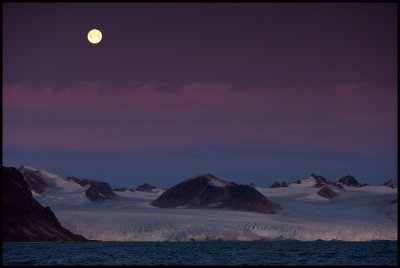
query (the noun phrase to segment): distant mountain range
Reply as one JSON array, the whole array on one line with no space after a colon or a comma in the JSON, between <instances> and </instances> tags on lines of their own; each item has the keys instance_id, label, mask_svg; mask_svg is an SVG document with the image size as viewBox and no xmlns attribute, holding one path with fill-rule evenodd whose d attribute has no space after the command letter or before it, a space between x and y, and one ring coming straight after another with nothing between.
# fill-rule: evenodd
<instances>
[{"instance_id":1,"label":"distant mountain range","mask_svg":"<svg viewBox=\"0 0 400 268\"><path fill-rule=\"evenodd\" d=\"M276 182L266 189L253 183L249 185L238 184L204 173L188 178L168 189L163 189L147 183L140 185L135 189L119 187L112 190L109 184L94 180L54 174L48 171L22 166L17 170L31 191L34 199L54 210L62 226L89 239L113 241L186 241L191 237L196 240L225 239L242 240L273 239L306 240L315 238L324 240L330 237L341 240L354 241L385 238L390 240L393 230L389 227L397 216L397 180L392 179L379 186L372 186L360 183L352 176L348 175L334 182L318 175L312 174L306 178L289 183L283 182ZM367 227L355 229L353 233L336 232L338 227L332 227L319 235L311 230L337 224L344 226L348 225L349 230L355 227L354 222L364 225L369 222L375 226L376 232L371 233ZM262 221L256 226L268 229L247 230L245 221ZM309 222L304 228L299 222ZM248 217L242 218L243 213L250 213ZM292 235L290 230L301 230ZM185 230L181 237L178 230ZM218 217L211 221L209 217ZM306 232L311 232L308 236L304 236ZM260 215L272 215L268 217ZM215 225L211 222L220 223ZM364 235L362 239L360 232Z\"/></svg>"},{"instance_id":2,"label":"distant mountain range","mask_svg":"<svg viewBox=\"0 0 400 268\"><path fill-rule=\"evenodd\" d=\"M296 184L301 185L305 185L316 188L323 188L316 193L324 198L333 199L339 195L330 188L332 187L338 189L343 189L343 186L360 187L368 186L368 184L362 184L357 181L352 175L348 175L339 179L338 181L334 182L331 181L322 176L316 175L312 173L309 177L301 180L298 180L292 183L287 184L286 182L281 183L276 182L271 185L271 188L294 186ZM396 184L395 180L390 180L382 185L389 186L389 181L391 181L390 186L397 187L397 183Z\"/></svg>"},{"instance_id":3,"label":"distant mountain range","mask_svg":"<svg viewBox=\"0 0 400 268\"><path fill-rule=\"evenodd\" d=\"M322 176L316 175L312 173L308 178L300 180L297 180L291 184L295 183L299 184L303 183L310 184L310 186L318 188L324 186L333 186L338 188L343 189L343 185L349 186L358 187L368 186L368 184L360 184L353 176L349 175L346 176L341 178L336 182L329 181L329 180ZM287 187L289 185L285 182L284 181L281 185L279 182L275 182L275 183L271 185L271 188L283 187Z\"/></svg>"},{"instance_id":4,"label":"distant mountain range","mask_svg":"<svg viewBox=\"0 0 400 268\"><path fill-rule=\"evenodd\" d=\"M123 192L128 191L128 190L132 192L138 191L145 192L151 192L156 189L157 189L157 187L153 185L151 185L147 183L144 183L140 185L135 189L129 189L125 187L122 187L114 188L114 191Z\"/></svg>"}]
</instances>

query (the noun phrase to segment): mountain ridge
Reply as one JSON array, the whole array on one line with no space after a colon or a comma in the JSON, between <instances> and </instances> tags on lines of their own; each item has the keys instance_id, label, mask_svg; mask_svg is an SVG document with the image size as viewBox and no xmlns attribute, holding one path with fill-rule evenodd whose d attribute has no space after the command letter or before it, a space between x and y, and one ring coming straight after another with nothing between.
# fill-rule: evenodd
<instances>
[{"instance_id":1,"label":"mountain ridge","mask_svg":"<svg viewBox=\"0 0 400 268\"><path fill-rule=\"evenodd\" d=\"M108 183L95 180L87 179L81 179L76 177L70 176L57 175L49 172L34 168L25 166L21 166L18 170L22 173L25 180L28 184L32 191L36 192L38 194L42 194L50 191L54 188L48 184L43 178L45 177L44 174L40 174L46 172L48 179L51 178L54 180L58 179L60 180L64 180L67 182L73 182L81 186L81 187L88 186L84 191L85 195L89 200L94 201L115 200L115 194L112 189ZM59 182L55 181L54 182L57 186Z\"/></svg>"},{"instance_id":2,"label":"mountain ridge","mask_svg":"<svg viewBox=\"0 0 400 268\"><path fill-rule=\"evenodd\" d=\"M2 199L3 203L2 224L2 242L61 242L65 241L74 242L80 242L87 241L86 237L72 233L61 225L50 207L43 207L39 202L34 199L27 183L20 172L15 168L2 166Z\"/></svg>"},{"instance_id":3,"label":"mountain ridge","mask_svg":"<svg viewBox=\"0 0 400 268\"><path fill-rule=\"evenodd\" d=\"M196 178L200 175L208 177L199 183L201 187L193 187L198 191L190 198L202 206L184 206L162 207L153 206L152 202L165 193L166 189L157 188L150 191L116 191L115 200L104 200L108 202L92 202L83 195L89 185L82 186L72 181L61 179L54 174L44 172L38 173L44 176L53 176L54 181L46 181L51 185L59 189L32 196L43 205L50 207L62 224L72 232L83 235L89 239L107 241L187 241L232 240L249 241L266 239L311 241L318 240L367 241L376 240L397 240L397 189L389 185L355 187L343 185L343 189L327 184L323 187L314 187L318 179L308 177L298 183L291 183L285 187L270 188L257 186L253 183L243 188L252 188L278 206L274 213L261 213L245 208L223 205L217 197L226 192L230 185L240 185L233 182L220 179L210 174L202 173L191 177L187 182L192 182L196 186ZM332 199L329 195L330 191L318 193L326 186L338 195ZM246 199L236 194L232 194L241 202ZM245 196L247 191L239 190ZM250 197L255 194L252 190ZM248 199L250 203L255 200Z\"/></svg>"}]
</instances>

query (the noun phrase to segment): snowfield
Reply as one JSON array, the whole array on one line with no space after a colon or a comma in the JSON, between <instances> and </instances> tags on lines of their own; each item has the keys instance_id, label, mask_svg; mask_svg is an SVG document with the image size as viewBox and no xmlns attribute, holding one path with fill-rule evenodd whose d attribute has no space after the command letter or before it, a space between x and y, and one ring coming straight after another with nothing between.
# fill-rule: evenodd
<instances>
[{"instance_id":1,"label":"snowfield","mask_svg":"<svg viewBox=\"0 0 400 268\"><path fill-rule=\"evenodd\" d=\"M93 202L84 197L84 187L79 187L58 181L58 175L43 173L47 177L46 182L58 187L41 195L33 195L42 205L51 207L62 226L89 239L108 241L172 241L241 240L245 241L258 240L295 240L308 241L319 240L367 241L374 240L398 240L397 224L398 202L390 202L397 199L397 189L385 186L367 186L358 188L345 186L341 189L329 186L339 195L331 201L316 194L321 189L312 187L313 183L309 180L300 184L291 184L287 187L271 188L254 187L273 202L278 204L280 208L275 214L268 214L235 209L220 206L199 208L161 208L155 207L149 204L166 190L157 188L150 192L115 192L117 200ZM222 182L215 180L215 187L221 187Z\"/></svg>"}]
</instances>

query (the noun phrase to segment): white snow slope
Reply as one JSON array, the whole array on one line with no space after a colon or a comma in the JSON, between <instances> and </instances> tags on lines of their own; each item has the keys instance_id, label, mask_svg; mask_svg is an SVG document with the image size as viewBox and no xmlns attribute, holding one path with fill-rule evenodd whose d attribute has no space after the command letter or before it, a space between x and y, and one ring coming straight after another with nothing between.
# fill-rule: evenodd
<instances>
[{"instance_id":1,"label":"white snow slope","mask_svg":"<svg viewBox=\"0 0 400 268\"><path fill-rule=\"evenodd\" d=\"M62 191L62 185L58 185L58 191L33 196L43 205L50 206L56 215L62 226L77 234L81 234L89 239L108 241L168 241L241 240L245 241L258 240L299 240L303 241L322 240L364 241L377 240L397 240L397 210L398 203L390 204L391 201L397 198L397 189L385 186L368 186L357 188L345 186L342 190L335 187L329 187L340 195L334 199L329 200L316 194L321 188L314 188L307 184L298 184L277 188L255 188L272 201L280 205L280 209L274 214L269 214L233 209L217 207L195 208L158 208L150 205L151 201L157 198L165 190L159 189L152 192L115 192L119 199L110 201L94 202L86 200L82 202L77 202L77 196L81 195L81 189ZM45 174L49 177L58 175Z\"/></svg>"},{"instance_id":2,"label":"white snow slope","mask_svg":"<svg viewBox=\"0 0 400 268\"><path fill-rule=\"evenodd\" d=\"M39 173L37 175L41 177L50 187L50 189L47 189L43 194L39 194L33 191L32 192L33 197L35 198L43 205L52 207L57 204L63 204L67 206L83 204L84 203L90 203L91 201L86 197L85 192L89 187L89 185L82 186L74 181L69 181L64 178L65 176L54 174L50 172L44 170L36 169L31 167L23 166L24 170L34 171Z\"/></svg>"}]
</instances>

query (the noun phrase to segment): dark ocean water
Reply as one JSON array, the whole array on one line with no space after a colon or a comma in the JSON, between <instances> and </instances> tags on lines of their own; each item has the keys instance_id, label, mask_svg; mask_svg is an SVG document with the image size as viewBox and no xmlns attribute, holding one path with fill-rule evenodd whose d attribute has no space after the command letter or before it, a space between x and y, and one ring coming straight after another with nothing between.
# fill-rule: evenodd
<instances>
[{"instance_id":1,"label":"dark ocean water","mask_svg":"<svg viewBox=\"0 0 400 268\"><path fill-rule=\"evenodd\" d=\"M328 242L324 241L306 242L289 241L265 242L258 242L97 242L75 243L31 243L15 244L3 243L2 256L3 265L394 265L398 264L397 242L378 241L374 242Z\"/></svg>"}]
</instances>

